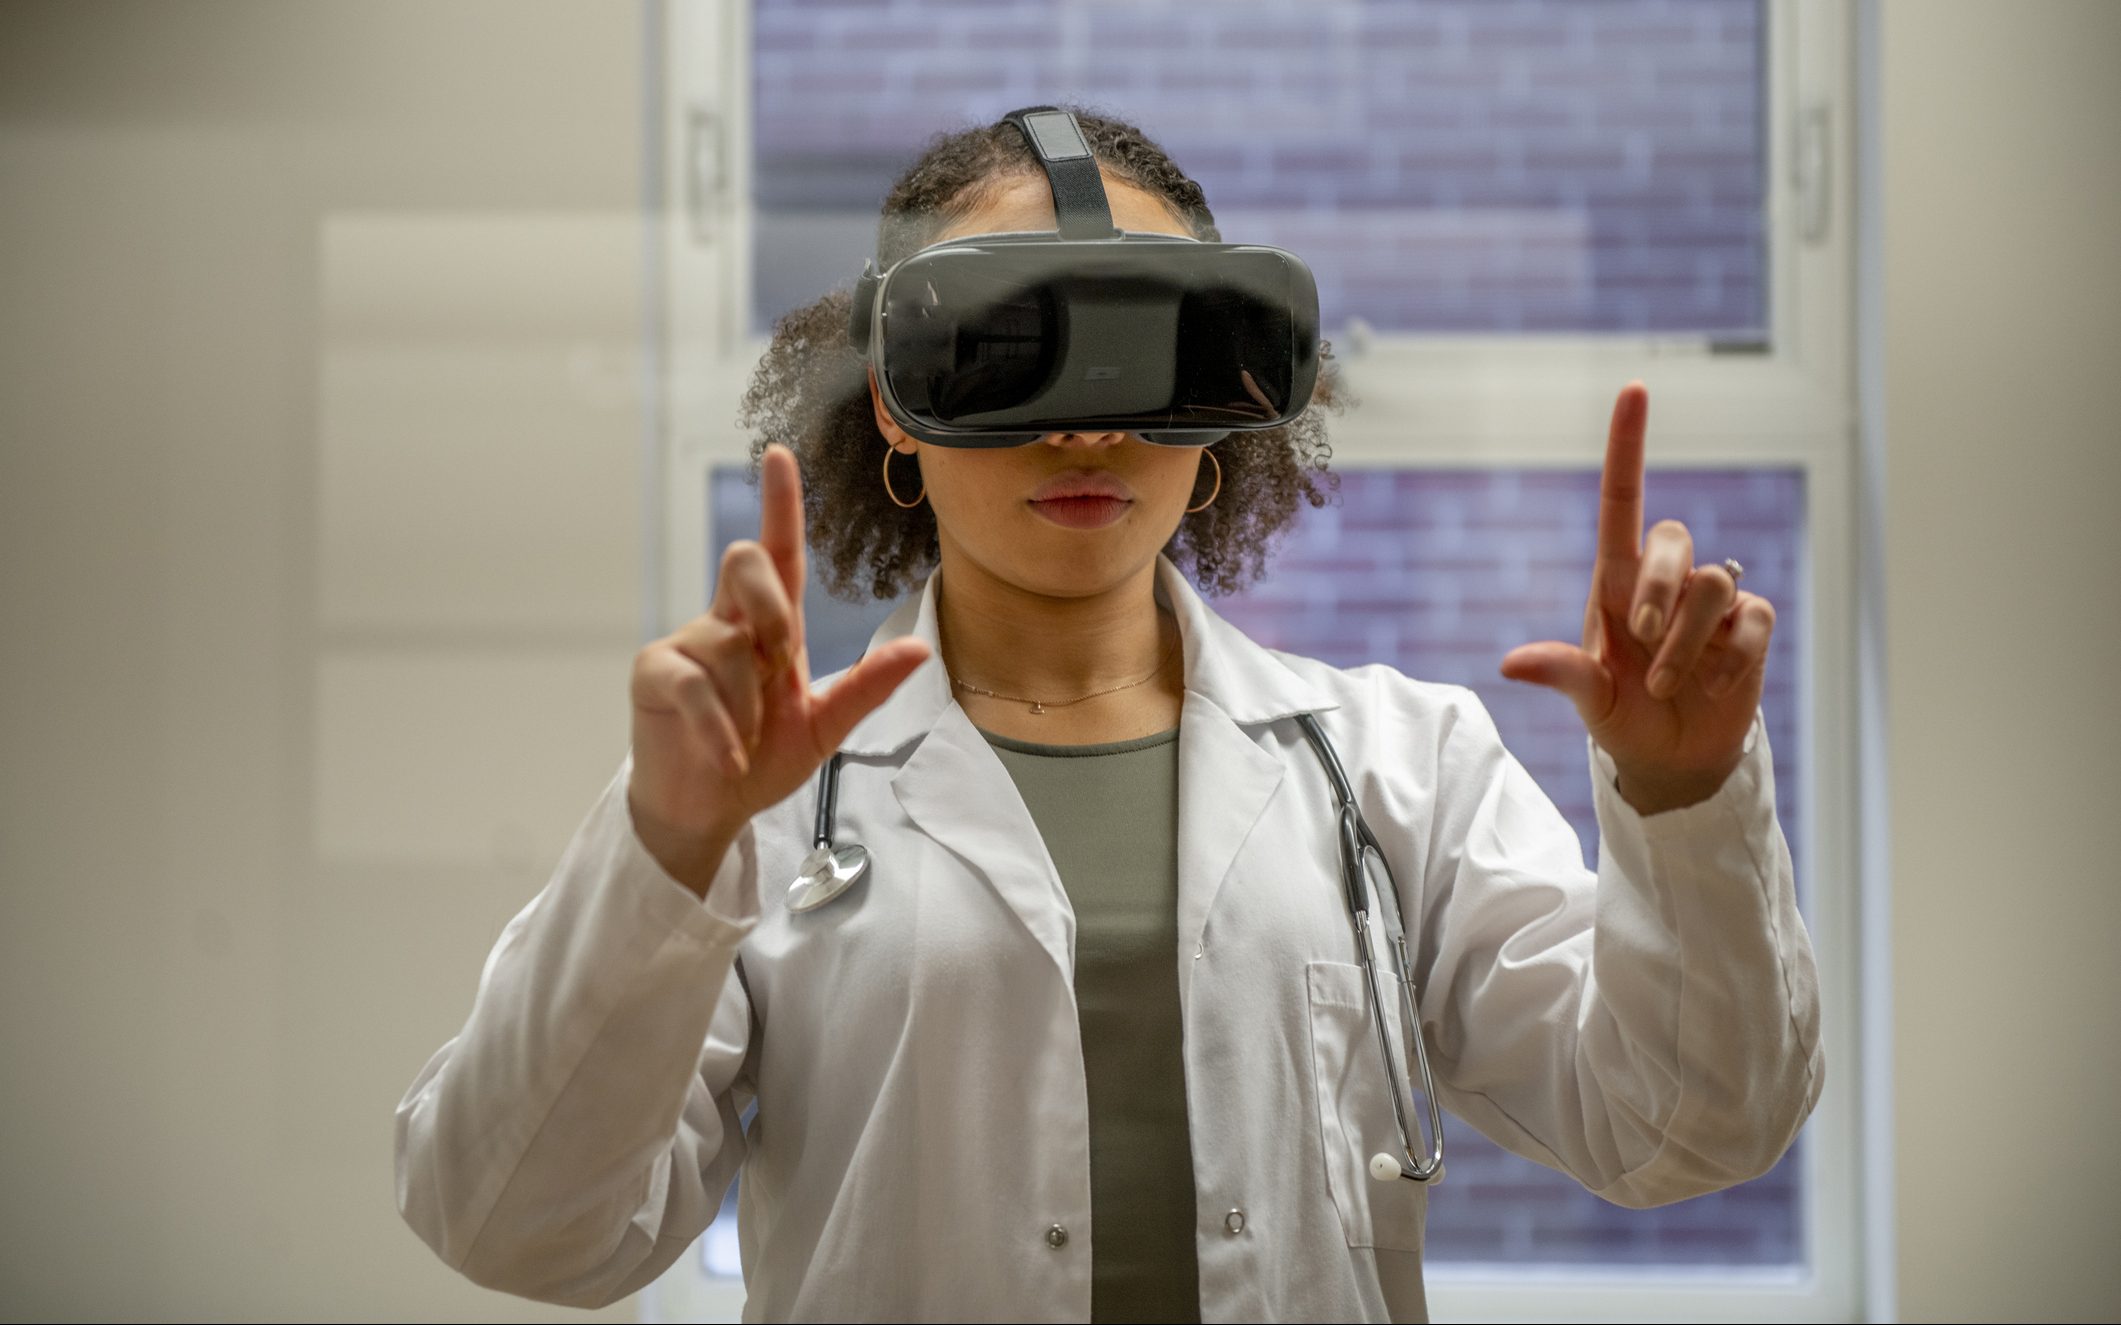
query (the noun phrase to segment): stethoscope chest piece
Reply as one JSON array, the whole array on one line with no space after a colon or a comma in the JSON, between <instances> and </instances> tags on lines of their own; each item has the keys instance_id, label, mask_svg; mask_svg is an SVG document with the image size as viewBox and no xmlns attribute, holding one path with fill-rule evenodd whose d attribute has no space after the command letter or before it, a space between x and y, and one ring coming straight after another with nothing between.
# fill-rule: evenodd
<instances>
[{"instance_id":1,"label":"stethoscope chest piece","mask_svg":"<svg viewBox=\"0 0 2121 1325\"><path fill-rule=\"evenodd\" d=\"M814 910L842 896L866 875L870 865L868 851L858 843L835 847L828 844L816 847L801 863L796 879L790 885L786 904L789 911L799 913Z\"/></svg>"}]
</instances>

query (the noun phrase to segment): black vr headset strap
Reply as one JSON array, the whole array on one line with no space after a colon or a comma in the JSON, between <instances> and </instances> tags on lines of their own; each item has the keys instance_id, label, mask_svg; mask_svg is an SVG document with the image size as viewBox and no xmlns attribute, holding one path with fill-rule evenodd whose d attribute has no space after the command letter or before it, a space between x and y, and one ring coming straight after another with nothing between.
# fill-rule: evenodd
<instances>
[{"instance_id":1,"label":"black vr headset strap","mask_svg":"<svg viewBox=\"0 0 2121 1325\"><path fill-rule=\"evenodd\" d=\"M1049 179L1057 217L1059 237L1064 240L1108 239L1116 234L1096 159L1073 114L1053 106L1021 108L1006 115L1003 120L1018 127Z\"/></svg>"},{"instance_id":2,"label":"black vr headset strap","mask_svg":"<svg viewBox=\"0 0 2121 1325\"><path fill-rule=\"evenodd\" d=\"M1040 105L1011 112L1003 120L1019 129L1049 179L1056 212L1059 238L1066 240L1102 239L1117 236L1096 159L1072 112ZM876 295L884 274L872 259L866 266L853 292L848 323L849 340L857 355L866 358L870 350L871 323Z\"/></svg>"}]
</instances>

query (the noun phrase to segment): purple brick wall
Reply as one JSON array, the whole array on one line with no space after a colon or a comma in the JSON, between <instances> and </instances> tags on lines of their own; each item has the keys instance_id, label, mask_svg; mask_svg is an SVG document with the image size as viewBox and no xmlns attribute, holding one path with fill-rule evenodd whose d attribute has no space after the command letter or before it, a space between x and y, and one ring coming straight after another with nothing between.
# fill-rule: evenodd
<instances>
[{"instance_id":1,"label":"purple brick wall","mask_svg":"<svg viewBox=\"0 0 2121 1325\"><path fill-rule=\"evenodd\" d=\"M1337 504L1303 514L1277 553L1269 577L1240 596L1215 602L1216 609L1259 642L1345 666L1385 661L1418 678L1470 685L1485 701L1509 747L1574 825L1592 863L1597 845L1583 730L1564 699L1499 679L1499 658L1519 642L1577 638L1594 542L1597 474L1588 470L1481 469L1345 472ZM1802 1258L1799 1176L1794 1154L1762 1179L1723 1193L1655 1211L1634 1212L1607 1205L1559 1175L1501 1151L1461 1122L1449 1125L1449 1179L1433 1194L1428 1232L1431 1262L1790 1265ZM1797 860L1803 861L1802 758L1796 681L1805 621L1802 569L1806 496L1799 471L1782 469L1654 470L1649 479L1646 519L1682 519L1705 557L1735 556L1746 566L1746 586L1775 602L1779 615L1763 702L1779 788L1782 821ZM891 605L840 603L815 586L807 599L815 674L851 664ZM755 535L757 494L738 469L716 471L707 496L714 545L709 574L727 540Z\"/></svg>"},{"instance_id":2,"label":"purple brick wall","mask_svg":"<svg viewBox=\"0 0 2121 1325\"><path fill-rule=\"evenodd\" d=\"M755 320L760 324L854 276L871 250L875 212L887 185L929 135L1039 101L1078 101L1137 121L1204 185L1227 238L1287 246L1314 265L1328 329L1359 316L1380 329L1437 332L1692 332L1742 344L1763 340L1767 324L1762 0L1320 0L1300 5L1070 0L758 0L755 30Z\"/></svg>"}]
</instances>

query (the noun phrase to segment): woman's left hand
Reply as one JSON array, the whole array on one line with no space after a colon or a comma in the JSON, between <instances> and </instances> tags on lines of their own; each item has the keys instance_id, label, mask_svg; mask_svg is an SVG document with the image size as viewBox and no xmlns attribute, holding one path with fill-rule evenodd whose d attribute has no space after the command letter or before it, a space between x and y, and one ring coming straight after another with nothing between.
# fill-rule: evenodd
<instances>
[{"instance_id":1,"label":"woman's left hand","mask_svg":"<svg viewBox=\"0 0 2121 1325\"><path fill-rule=\"evenodd\" d=\"M1521 645L1501 661L1503 676L1556 689L1572 700L1593 739L1616 763L1620 794L1639 812L1647 815L1696 803L1714 795L1738 763L1762 693L1765 659L1776 615L1766 599L1739 590L1723 565L1696 566L1690 533L1679 521L1662 521L1643 536L1644 433L1647 414L1647 390L1637 381L1622 390L1614 408L1601 486L1597 552L1581 648L1557 641Z\"/></svg>"}]
</instances>

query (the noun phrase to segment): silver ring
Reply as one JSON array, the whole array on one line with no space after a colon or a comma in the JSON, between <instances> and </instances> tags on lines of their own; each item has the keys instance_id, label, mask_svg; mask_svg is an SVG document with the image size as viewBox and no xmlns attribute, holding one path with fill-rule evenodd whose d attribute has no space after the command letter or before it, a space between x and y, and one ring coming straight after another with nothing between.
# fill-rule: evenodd
<instances>
[{"instance_id":1,"label":"silver ring","mask_svg":"<svg viewBox=\"0 0 2121 1325\"><path fill-rule=\"evenodd\" d=\"M1742 580L1745 574L1743 566L1737 560L1730 558L1725 558L1721 564L1733 580L1734 585Z\"/></svg>"}]
</instances>

